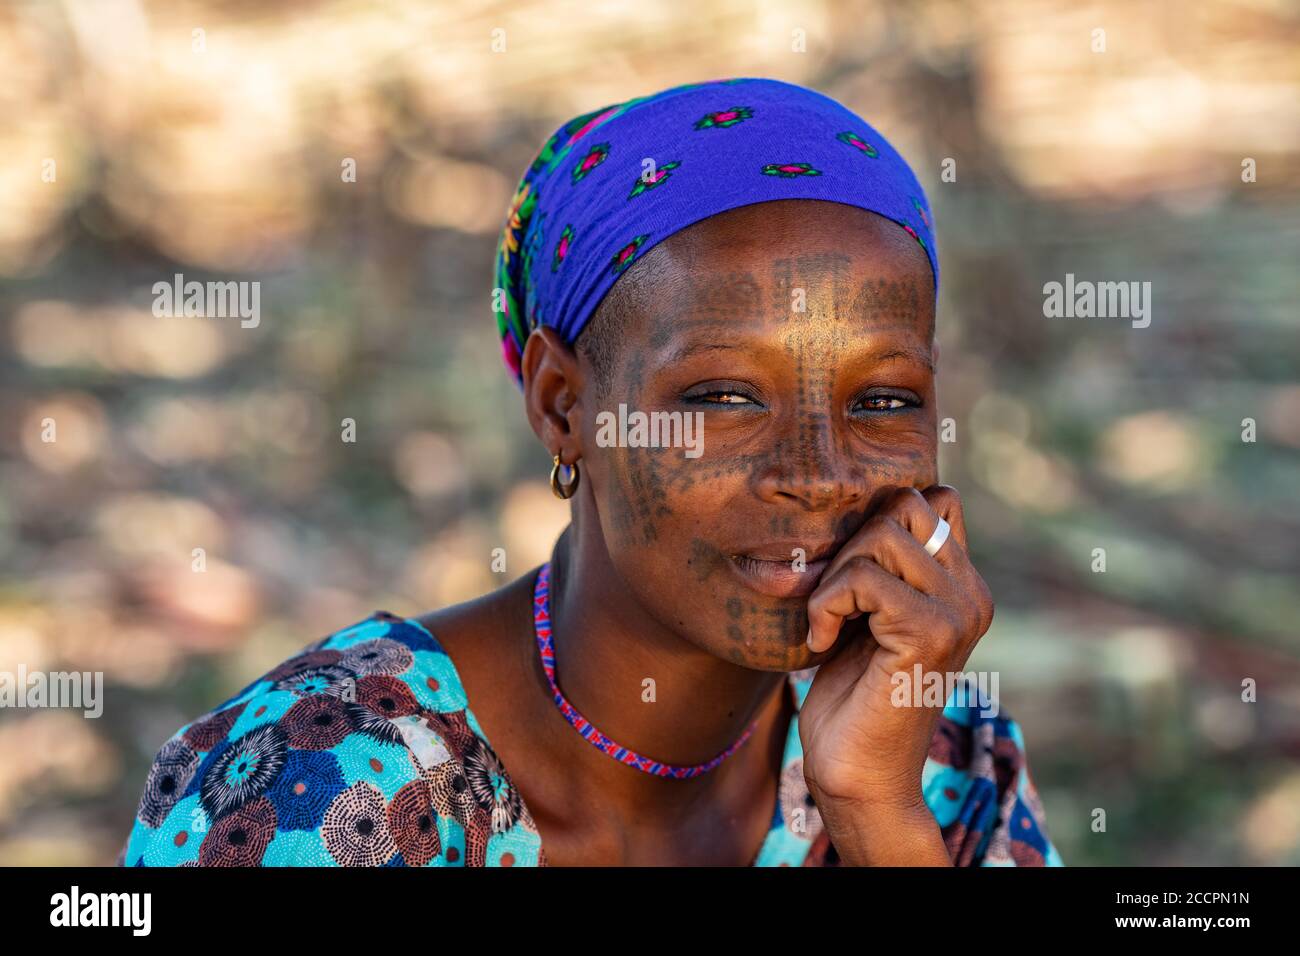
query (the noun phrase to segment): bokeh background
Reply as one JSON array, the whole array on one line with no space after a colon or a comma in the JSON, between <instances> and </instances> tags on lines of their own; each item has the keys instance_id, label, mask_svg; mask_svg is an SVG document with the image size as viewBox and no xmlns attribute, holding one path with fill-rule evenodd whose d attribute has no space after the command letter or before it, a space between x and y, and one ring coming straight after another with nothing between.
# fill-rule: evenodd
<instances>
[{"instance_id":1,"label":"bokeh background","mask_svg":"<svg viewBox=\"0 0 1300 956\"><path fill-rule=\"evenodd\" d=\"M935 212L945 280L940 309L941 415L955 420L958 440L943 446L942 476L964 492L975 555L998 600L998 619L969 666L1000 670L1002 703L1022 724L1052 836L1068 864L1300 864L1300 256L1300 13L1293 3L849 2L705 0L676 4L578 2L16 0L0 11L0 669L105 671L104 717L62 711L0 711L0 864L109 864L127 835L150 757L172 732L308 642L381 608L412 615L499 587L489 552L506 547L510 579L544 559L568 515L545 485L550 461L525 425L517 393L501 366L490 301L493 243L518 175L557 124L577 113L680 83L739 74L811 84L846 103L883 131L917 167ZM1044 319L1042 286L1070 272L1081 279L1152 282L1153 323ZM261 322L152 316L152 283L185 278L261 281ZM1258 702L1241 702L1242 679L1258 681ZM341 419L356 420L356 443L341 441ZM207 572L191 571L193 548L205 548ZM1093 548L1106 548L1107 572L1092 571ZM57 442L41 441L43 419L57 421ZM956 160L956 182L939 180L944 159ZM1095 807L1107 811L1106 833L1091 830ZM1257 441L1242 442L1244 418L1256 421Z\"/></svg>"}]
</instances>

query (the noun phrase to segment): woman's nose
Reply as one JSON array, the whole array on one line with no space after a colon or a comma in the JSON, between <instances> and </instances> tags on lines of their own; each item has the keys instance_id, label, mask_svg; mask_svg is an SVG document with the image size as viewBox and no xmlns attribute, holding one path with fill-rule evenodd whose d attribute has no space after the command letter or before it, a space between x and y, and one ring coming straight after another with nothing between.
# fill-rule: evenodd
<instances>
[{"instance_id":1,"label":"woman's nose","mask_svg":"<svg viewBox=\"0 0 1300 956\"><path fill-rule=\"evenodd\" d=\"M809 511L838 510L864 497L864 493L857 488L855 483L840 479L813 479L790 484L777 491L778 496L798 501Z\"/></svg>"},{"instance_id":2,"label":"woman's nose","mask_svg":"<svg viewBox=\"0 0 1300 956\"><path fill-rule=\"evenodd\" d=\"M815 440L799 443L780 451L772 457L766 470L757 476L758 494L764 501L798 503L807 510L818 511L838 509L864 501L870 495L869 478L832 436L820 435Z\"/></svg>"}]
</instances>

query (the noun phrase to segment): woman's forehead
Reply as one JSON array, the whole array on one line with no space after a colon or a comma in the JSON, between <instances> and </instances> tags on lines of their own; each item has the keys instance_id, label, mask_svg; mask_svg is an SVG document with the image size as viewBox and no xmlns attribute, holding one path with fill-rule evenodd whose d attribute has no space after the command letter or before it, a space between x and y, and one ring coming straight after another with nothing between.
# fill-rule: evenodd
<instances>
[{"instance_id":1,"label":"woman's forehead","mask_svg":"<svg viewBox=\"0 0 1300 956\"><path fill-rule=\"evenodd\" d=\"M750 362L788 364L794 356L815 357L824 365L862 362L905 361L931 372L934 322L932 291L925 277L905 276L898 278L871 273L848 282L844 273L825 282L809 283L802 309L792 307L787 296L800 288L795 284L778 282L779 270L766 282L747 272L715 275L699 272L664 287L664 295L643 287L637 291L641 304L633 309L624 326L624 354L644 354L648 367L666 370L701 362L739 366Z\"/></svg>"},{"instance_id":2,"label":"woman's forehead","mask_svg":"<svg viewBox=\"0 0 1300 956\"><path fill-rule=\"evenodd\" d=\"M791 301L774 303L779 309L799 307L800 288L808 296L816 286L821 293L870 294L872 289L892 288L914 300L917 308L934 305L933 285L928 259L918 245L896 224L873 213L840 204L812 201L789 201L741 207L696 223L659 244L624 277L656 294L667 285L703 303L725 309L789 287Z\"/></svg>"},{"instance_id":3,"label":"woman's forehead","mask_svg":"<svg viewBox=\"0 0 1300 956\"><path fill-rule=\"evenodd\" d=\"M612 290L620 307L652 318L658 337L671 330L675 339L696 328L749 322L785 324L806 315L825 323L863 323L932 331L934 308L933 285L927 258L899 227L872 214L845 206L829 213L817 209L803 216L786 210L776 220L754 215L747 207L693 225L650 251ZM833 206L826 203L798 203L802 206Z\"/></svg>"}]
</instances>

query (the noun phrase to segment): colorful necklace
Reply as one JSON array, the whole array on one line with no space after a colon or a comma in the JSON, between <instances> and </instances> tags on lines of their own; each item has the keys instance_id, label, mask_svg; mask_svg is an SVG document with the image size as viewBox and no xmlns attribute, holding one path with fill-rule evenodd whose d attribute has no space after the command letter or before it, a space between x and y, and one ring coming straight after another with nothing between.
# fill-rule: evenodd
<instances>
[{"instance_id":1,"label":"colorful necklace","mask_svg":"<svg viewBox=\"0 0 1300 956\"><path fill-rule=\"evenodd\" d=\"M671 765L652 760L616 743L596 728L571 705L559 688L556 681L555 654L552 636L549 608L549 584L550 566L549 561L540 568L534 588L534 623L541 660L555 703L565 717L589 743L619 762L654 775L682 779L692 778L712 770L733 753L748 739L758 723L757 718L742 735L724 751L705 763L692 766Z\"/></svg>"}]
</instances>

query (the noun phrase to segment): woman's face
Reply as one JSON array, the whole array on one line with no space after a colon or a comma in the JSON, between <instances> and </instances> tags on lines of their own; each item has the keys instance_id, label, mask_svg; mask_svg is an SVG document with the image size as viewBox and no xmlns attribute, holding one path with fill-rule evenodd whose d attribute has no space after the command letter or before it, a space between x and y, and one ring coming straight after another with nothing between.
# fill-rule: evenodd
<instances>
[{"instance_id":1,"label":"woman's face","mask_svg":"<svg viewBox=\"0 0 1300 956\"><path fill-rule=\"evenodd\" d=\"M601 307L624 309L624 333L604 394L593 385L588 365L582 399L582 466L612 563L652 616L708 652L753 669L786 671L810 666L805 605L821 568L862 525L892 486L925 487L937 482L933 280L925 251L899 226L861 209L827 202L783 201L743 207L701 222L656 245L628 271ZM604 411L618 417L621 402L630 413L669 412L702 424L702 449L695 458L680 447L611 447L598 441ZM865 631L866 617L846 623L846 630Z\"/></svg>"}]
</instances>

